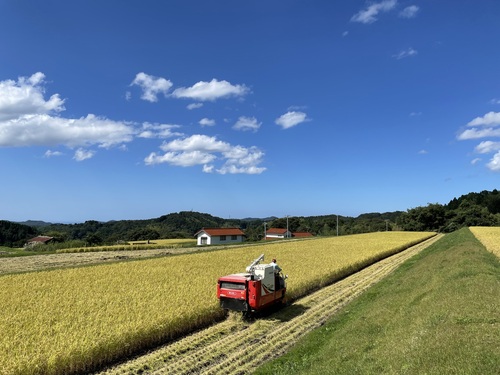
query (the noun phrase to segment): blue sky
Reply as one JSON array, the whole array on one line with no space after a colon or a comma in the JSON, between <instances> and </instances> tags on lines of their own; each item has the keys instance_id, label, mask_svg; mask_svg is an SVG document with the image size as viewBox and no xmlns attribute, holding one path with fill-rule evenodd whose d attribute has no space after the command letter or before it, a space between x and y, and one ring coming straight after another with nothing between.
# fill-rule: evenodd
<instances>
[{"instance_id":1,"label":"blue sky","mask_svg":"<svg viewBox=\"0 0 500 375\"><path fill-rule=\"evenodd\" d=\"M463 194L499 188L500 174L500 2L491 0L471 1L390 0L362 1L256 1L48 0L44 1L0 0L0 172L2 177L0 219L13 221L36 220L71 223L95 220L147 219L178 211L193 210L227 218L281 216L344 215L401 210L448 201Z\"/></svg>"}]
</instances>

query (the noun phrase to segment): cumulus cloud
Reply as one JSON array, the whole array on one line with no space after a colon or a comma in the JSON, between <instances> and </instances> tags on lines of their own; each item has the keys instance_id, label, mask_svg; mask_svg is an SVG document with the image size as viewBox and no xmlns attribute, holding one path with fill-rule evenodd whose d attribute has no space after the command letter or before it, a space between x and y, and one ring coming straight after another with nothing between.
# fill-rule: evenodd
<instances>
[{"instance_id":1,"label":"cumulus cloud","mask_svg":"<svg viewBox=\"0 0 500 375\"><path fill-rule=\"evenodd\" d=\"M163 143L161 147L165 154L151 153L145 160L146 165L152 165L165 163L176 166L189 167L189 166L202 165L205 173L233 174L237 173L252 174L259 174L267 169L258 165L263 161L264 153L256 147L247 148L239 145L235 146L223 141L218 140L216 137L211 137L204 135L197 134L185 138L181 138L168 142ZM217 168L214 162L219 162L221 165Z\"/></svg>"},{"instance_id":2,"label":"cumulus cloud","mask_svg":"<svg viewBox=\"0 0 500 375\"><path fill-rule=\"evenodd\" d=\"M412 6L405 7L399 14L400 17L403 18L415 18L419 10L419 7L415 5L410 5Z\"/></svg>"},{"instance_id":3,"label":"cumulus cloud","mask_svg":"<svg viewBox=\"0 0 500 375\"><path fill-rule=\"evenodd\" d=\"M377 17L380 13L384 13L389 11L395 8L397 4L397 0L383 0L383 1L376 3L371 4L364 9L355 14L351 19L352 22L357 22L365 24L369 24L377 21Z\"/></svg>"},{"instance_id":4,"label":"cumulus cloud","mask_svg":"<svg viewBox=\"0 0 500 375\"><path fill-rule=\"evenodd\" d=\"M483 116L477 117L467 123L468 129L464 130L457 135L457 140L471 140L489 138L500 138L500 112L489 112ZM475 152L481 154L488 154L495 153L494 155L486 165L489 169L495 172L500 172L500 141L484 140L475 147Z\"/></svg>"},{"instance_id":5,"label":"cumulus cloud","mask_svg":"<svg viewBox=\"0 0 500 375\"><path fill-rule=\"evenodd\" d=\"M471 126L495 126L500 125L500 112L490 112L481 117L477 117L471 121L466 125Z\"/></svg>"},{"instance_id":6,"label":"cumulus cloud","mask_svg":"<svg viewBox=\"0 0 500 375\"><path fill-rule=\"evenodd\" d=\"M203 103L192 103L188 105L187 104L187 109L190 110L191 110L203 107Z\"/></svg>"},{"instance_id":7,"label":"cumulus cloud","mask_svg":"<svg viewBox=\"0 0 500 375\"><path fill-rule=\"evenodd\" d=\"M214 126L215 124L215 120L206 118L204 118L200 120L199 123L202 127L205 126Z\"/></svg>"},{"instance_id":8,"label":"cumulus cloud","mask_svg":"<svg viewBox=\"0 0 500 375\"><path fill-rule=\"evenodd\" d=\"M44 157L49 158L55 156L62 156L63 154L62 152L58 151L47 150L44 155Z\"/></svg>"},{"instance_id":9,"label":"cumulus cloud","mask_svg":"<svg viewBox=\"0 0 500 375\"><path fill-rule=\"evenodd\" d=\"M241 116L233 126L233 129L237 130L246 131L252 131L256 132L260 127L263 123L256 121L258 120L254 117L249 117Z\"/></svg>"},{"instance_id":10,"label":"cumulus cloud","mask_svg":"<svg viewBox=\"0 0 500 375\"><path fill-rule=\"evenodd\" d=\"M275 123L280 126L284 129L287 129L297 125L303 122L309 121L311 120L307 118L307 114L303 112L297 111L290 111L286 113L285 113L275 120Z\"/></svg>"},{"instance_id":11,"label":"cumulus cloud","mask_svg":"<svg viewBox=\"0 0 500 375\"><path fill-rule=\"evenodd\" d=\"M174 90L172 96L176 98L184 98L202 101L214 101L221 98L234 97L241 97L247 94L250 90L244 85L234 85L224 80L220 81L213 79L209 82L201 81L196 83L190 87L181 87Z\"/></svg>"},{"instance_id":12,"label":"cumulus cloud","mask_svg":"<svg viewBox=\"0 0 500 375\"><path fill-rule=\"evenodd\" d=\"M12 80L0 81L0 122L2 122L18 118L20 116L29 114L33 115L64 111L64 101L60 98L59 94L54 94L48 100L44 100L45 88L43 87L45 74L38 72L29 77L21 77L16 81Z\"/></svg>"},{"instance_id":13,"label":"cumulus cloud","mask_svg":"<svg viewBox=\"0 0 500 375\"><path fill-rule=\"evenodd\" d=\"M500 137L500 128L494 129L496 128L484 128L482 129L475 128L471 129L468 129L459 134L457 138L460 140L464 140L477 139L489 137Z\"/></svg>"},{"instance_id":14,"label":"cumulus cloud","mask_svg":"<svg viewBox=\"0 0 500 375\"><path fill-rule=\"evenodd\" d=\"M69 119L47 115L25 115L18 118L7 121L0 122L0 147L13 147L39 145L49 146L62 145L69 147L96 145L103 147L109 147L126 142L132 141L135 130L128 124L115 121L89 114L85 117L77 119Z\"/></svg>"},{"instance_id":15,"label":"cumulus cloud","mask_svg":"<svg viewBox=\"0 0 500 375\"><path fill-rule=\"evenodd\" d=\"M91 114L80 118L65 118L59 115L64 109L64 102L57 93L45 99L44 74L39 72L29 77L21 77L16 81L10 80L0 81L0 147L47 146L63 145L70 148L87 147L95 145L106 148L132 141L135 134L135 130L132 124L108 119ZM44 155L48 157L58 155L49 151ZM89 157L83 157L76 155L75 160L83 160Z\"/></svg>"},{"instance_id":16,"label":"cumulus cloud","mask_svg":"<svg viewBox=\"0 0 500 375\"><path fill-rule=\"evenodd\" d=\"M141 72L136 75L136 76L130 86L136 85L141 88L143 93L141 97L144 100L151 102L157 102L159 93L165 95L166 97L169 90L173 85L171 81L161 77L157 77Z\"/></svg>"},{"instance_id":17,"label":"cumulus cloud","mask_svg":"<svg viewBox=\"0 0 500 375\"><path fill-rule=\"evenodd\" d=\"M500 151L496 153L487 165L487 167L491 170L496 172L500 172Z\"/></svg>"},{"instance_id":18,"label":"cumulus cloud","mask_svg":"<svg viewBox=\"0 0 500 375\"><path fill-rule=\"evenodd\" d=\"M409 57L414 56L418 54L418 51L410 47L410 48L401 51L393 56L395 58L399 60L400 59Z\"/></svg>"},{"instance_id":19,"label":"cumulus cloud","mask_svg":"<svg viewBox=\"0 0 500 375\"><path fill-rule=\"evenodd\" d=\"M486 141L484 141L475 147L475 152L481 154L485 154L494 152L500 150L500 142Z\"/></svg>"},{"instance_id":20,"label":"cumulus cloud","mask_svg":"<svg viewBox=\"0 0 500 375\"><path fill-rule=\"evenodd\" d=\"M73 158L74 159L77 161L81 161L92 158L95 155L95 151L90 150L86 150L82 148L80 148L76 150Z\"/></svg>"},{"instance_id":21,"label":"cumulus cloud","mask_svg":"<svg viewBox=\"0 0 500 375\"><path fill-rule=\"evenodd\" d=\"M137 136L141 138L167 138L175 136L179 136L183 135L182 133L173 131L173 129L180 128L180 125L166 124L156 124L158 123L152 124L147 122L142 124L142 128L139 132Z\"/></svg>"}]
</instances>

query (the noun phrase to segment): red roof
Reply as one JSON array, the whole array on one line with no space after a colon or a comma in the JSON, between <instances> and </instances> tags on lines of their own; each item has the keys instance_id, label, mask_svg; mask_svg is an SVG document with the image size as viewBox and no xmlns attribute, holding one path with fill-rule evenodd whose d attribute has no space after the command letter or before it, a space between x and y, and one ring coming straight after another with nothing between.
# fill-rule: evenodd
<instances>
[{"instance_id":1,"label":"red roof","mask_svg":"<svg viewBox=\"0 0 500 375\"><path fill-rule=\"evenodd\" d=\"M287 231L287 229L279 228L269 228L266 232L266 233L277 234L285 234Z\"/></svg>"},{"instance_id":2,"label":"red roof","mask_svg":"<svg viewBox=\"0 0 500 375\"><path fill-rule=\"evenodd\" d=\"M314 235L308 232L293 232L292 235L294 237L310 237Z\"/></svg>"},{"instance_id":3,"label":"red roof","mask_svg":"<svg viewBox=\"0 0 500 375\"><path fill-rule=\"evenodd\" d=\"M204 232L211 236L232 235L240 235L244 236L244 232L241 229L237 228L203 228L195 234L196 237L199 233Z\"/></svg>"}]
</instances>

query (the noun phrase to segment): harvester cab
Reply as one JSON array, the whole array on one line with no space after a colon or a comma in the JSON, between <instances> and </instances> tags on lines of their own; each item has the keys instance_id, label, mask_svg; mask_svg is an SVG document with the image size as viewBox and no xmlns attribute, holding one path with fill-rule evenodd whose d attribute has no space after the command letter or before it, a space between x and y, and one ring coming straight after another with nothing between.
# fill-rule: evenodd
<instances>
[{"instance_id":1,"label":"harvester cab","mask_svg":"<svg viewBox=\"0 0 500 375\"><path fill-rule=\"evenodd\" d=\"M217 296L220 301L220 306L224 309L249 313L265 309L273 305L284 302L286 289L286 277L276 269L274 263L265 264L261 263L264 259L264 254L262 254L246 267L246 272L228 275L218 279L217 290Z\"/></svg>"}]
</instances>

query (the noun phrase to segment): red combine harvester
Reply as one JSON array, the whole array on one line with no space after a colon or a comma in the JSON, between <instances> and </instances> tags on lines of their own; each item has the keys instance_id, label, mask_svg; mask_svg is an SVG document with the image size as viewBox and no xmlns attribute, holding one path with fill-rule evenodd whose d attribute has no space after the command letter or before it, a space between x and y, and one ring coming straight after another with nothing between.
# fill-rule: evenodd
<instances>
[{"instance_id":1,"label":"red combine harvester","mask_svg":"<svg viewBox=\"0 0 500 375\"><path fill-rule=\"evenodd\" d=\"M246 268L246 272L228 275L218 279L217 290L217 297L220 301L220 306L224 309L235 311L240 311L246 314L250 314L284 302L286 287L286 277L280 272L275 271L274 264L258 264L265 259L263 254L256 259Z\"/></svg>"}]
</instances>

